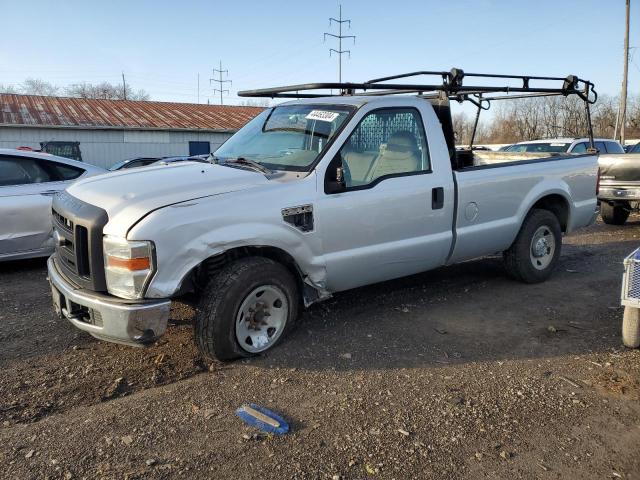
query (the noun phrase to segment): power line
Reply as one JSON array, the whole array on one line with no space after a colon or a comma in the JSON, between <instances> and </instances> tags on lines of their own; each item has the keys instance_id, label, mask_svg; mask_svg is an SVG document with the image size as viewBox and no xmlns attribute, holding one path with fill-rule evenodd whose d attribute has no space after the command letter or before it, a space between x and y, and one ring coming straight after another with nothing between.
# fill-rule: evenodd
<instances>
[{"instance_id":1,"label":"power line","mask_svg":"<svg viewBox=\"0 0 640 480\"><path fill-rule=\"evenodd\" d=\"M329 22L330 28L333 22L337 23L338 27L338 35L325 32L324 35L324 41L328 35L329 36L338 39L338 50L331 48L329 49L330 55L335 52L338 56L338 81L342 83L342 55L346 53L350 56L350 50L342 50L342 39L352 38L355 45L355 36L351 35L342 35L342 24L347 23L350 30L351 26L351 20L347 19L342 20L342 7L340 3L339 8L339 18L337 19L330 17Z\"/></svg>"},{"instance_id":2,"label":"power line","mask_svg":"<svg viewBox=\"0 0 640 480\"><path fill-rule=\"evenodd\" d=\"M225 73L228 77L228 70L223 70L221 60L219 64L220 69L213 69L213 78L210 79L210 85L212 81L218 83L220 88L214 88L212 93L220 92L220 105L224 104L223 103L223 93L229 93L229 90L223 88L225 83L232 83L232 80L222 80L222 74ZM215 79L215 75L217 72L219 75L219 79Z\"/></svg>"}]
</instances>

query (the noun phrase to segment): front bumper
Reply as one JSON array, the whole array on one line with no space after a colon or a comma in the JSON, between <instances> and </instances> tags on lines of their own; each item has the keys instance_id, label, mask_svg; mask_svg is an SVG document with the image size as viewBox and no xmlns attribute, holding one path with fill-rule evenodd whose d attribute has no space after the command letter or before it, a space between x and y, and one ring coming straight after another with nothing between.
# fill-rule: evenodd
<instances>
[{"instance_id":1,"label":"front bumper","mask_svg":"<svg viewBox=\"0 0 640 480\"><path fill-rule=\"evenodd\" d=\"M52 256L47 261L49 279L51 287L54 307L59 316L67 319L76 327L89 333L99 339L123 344L141 346L152 342L165 332L169 316L171 302L167 299L157 300L141 300L137 302L128 301L88 290L79 289L70 284L59 272Z\"/></svg>"}]
</instances>

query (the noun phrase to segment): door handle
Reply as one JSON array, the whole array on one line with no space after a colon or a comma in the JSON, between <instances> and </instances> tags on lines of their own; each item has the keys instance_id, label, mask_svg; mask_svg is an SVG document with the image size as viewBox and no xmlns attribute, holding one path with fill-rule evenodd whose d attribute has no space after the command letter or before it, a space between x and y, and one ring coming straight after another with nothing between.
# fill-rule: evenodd
<instances>
[{"instance_id":1,"label":"door handle","mask_svg":"<svg viewBox=\"0 0 640 480\"><path fill-rule=\"evenodd\" d=\"M432 189L432 210L442 209L444 205L444 187L437 187Z\"/></svg>"},{"instance_id":2,"label":"door handle","mask_svg":"<svg viewBox=\"0 0 640 480\"><path fill-rule=\"evenodd\" d=\"M41 195L46 196L54 196L54 195L59 192L56 190L49 190L41 192L40 193Z\"/></svg>"}]
</instances>

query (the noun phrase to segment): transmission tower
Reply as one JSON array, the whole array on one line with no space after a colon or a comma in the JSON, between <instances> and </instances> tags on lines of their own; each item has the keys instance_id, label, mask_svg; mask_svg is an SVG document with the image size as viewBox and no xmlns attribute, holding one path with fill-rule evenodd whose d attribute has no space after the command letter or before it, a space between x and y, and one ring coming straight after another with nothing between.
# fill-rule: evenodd
<instances>
[{"instance_id":1,"label":"transmission tower","mask_svg":"<svg viewBox=\"0 0 640 480\"><path fill-rule=\"evenodd\" d=\"M347 19L342 20L342 7L340 3L339 8L339 15L338 19L331 17L329 21L330 28L334 21L338 26L338 35L325 32L323 37L325 41L327 36L333 37L338 39L338 50L331 48L329 49L330 55L335 52L338 56L338 72L339 82L342 82L342 55L346 53L350 56L350 50L342 50L342 39L353 39L354 45L356 36L350 35L342 35L342 27L345 22L350 30L351 26L351 20Z\"/></svg>"},{"instance_id":2,"label":"transmission tower","mask_svg":"<svg viewBox=\"0 0 640 480\"><path fill-rule=\"evenodd\" d=\"M218 84L219 88L214 88L212 93L220 92L220 105L224 104L223 103L223 93L229 93L229 90L223 88L225 83L233 84L231 80L223 80L222 76L224 72L228 77L228 70L223 70L221 60L219 64L219 69L214 68L212 76L215 78L210 78L210 83L215 82ZM215 77L218 72L219 76L218 80Z\"/></svg>"}]
</instances>

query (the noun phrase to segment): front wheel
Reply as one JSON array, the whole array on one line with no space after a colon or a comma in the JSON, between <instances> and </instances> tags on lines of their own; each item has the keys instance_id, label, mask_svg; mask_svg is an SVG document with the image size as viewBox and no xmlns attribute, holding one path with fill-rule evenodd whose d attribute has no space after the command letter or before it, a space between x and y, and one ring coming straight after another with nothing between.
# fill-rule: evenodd
<instances>
[{"instance_id":1,"label":"front wheel","mask_svg":"<svg viewBox=\"0 0 640 480\"><path fill-rule=\"evenodd\" d=\"M622 205L612 205L603 201L601 204L601 216L604 223L612 225L624 225L628 218L630 213L630 209Z\"/></svg>"},{"instance_id":2,"label":"front wheel","mask_svg":"<svg viewBox=\"0 0 640 480\"><path fill-rule=\"evenodd\" d=\"M640 309L632 307L626 306L624 312L622 328L622 334L623 344L627 347L632 348L636 348L640 347Z\"/></svg>"},{"instance_id":3,"label":"front wheel","mask_svg":"<svg viewBox=\"0 0 640 480\"><path fill-rule=\"evenodd\" d=\"M224 361L260 354L274 347L291 328L297 318L299 304L298 287L295 279L286 267L269 259L260 257L249 257L229 263L213 276L203 290L195 321L195 337L199 350L208 357Z\"/></svg>"},{"instance_id":4,"label":"front wheel","mask_svg":"<svg viewBox=\"0 0 640 480\"><path fill-rule=\"evenodd\" d=\"M562 235L560 224L557 217L551 211L540 209L534 209L527 215L515 240L509 249L503 252L503 256L507 273L514 279L527 283L538 283L547 279L551 274L557 263L561 251Z\"/></svg>"}]
</instances>

